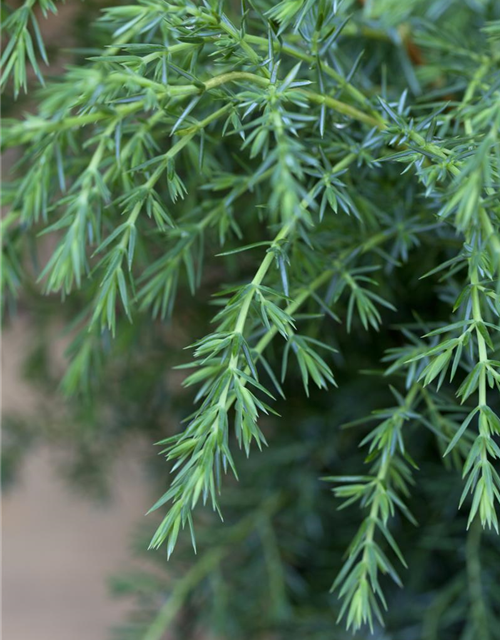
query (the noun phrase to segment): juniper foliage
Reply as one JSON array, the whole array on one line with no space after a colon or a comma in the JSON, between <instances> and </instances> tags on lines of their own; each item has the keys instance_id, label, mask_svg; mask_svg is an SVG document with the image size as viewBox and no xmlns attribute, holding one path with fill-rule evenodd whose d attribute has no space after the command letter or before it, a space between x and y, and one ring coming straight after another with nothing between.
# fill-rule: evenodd
<instances>
[{"instance_id":1,"label":"juniper foliage","mask_svg":"<svg viewBox=\"0 0 500 640\"><path fill-rule=\"evenodd\" d=\"M102 408L112 370L134 368L115 377L117 413L131 401L173 406L163 378L168 362L181 360L196 408L158 442L171 470L166 490L153 507L163 515L149 546L174 557L166 567L170 580L149 573L118 578L117 589L138 594L141 612L119 637L159 640L167 629L184 637L207 625L222 637L344 638L344 627L364 638L499 638L498 554L500 390L500 201L500 4L492 1L401 0L298 0L188 1L142 0L103 8L94 41L82 59L38 93L37 112L4 121L3 145L23 149L20 163L3 196L10 209L3 222L3 292L8 307L35 287L64 299L73 336L63 390ZM37 59L47 60L32 0L15 10L3 24L11 37L4 51L2 85L18 96L27 86L26 59L43 82ZM34 281L26 257L49 234L53 249ZM142 405L143 421L164 432L161 415ZM188 356L180 354L179 333L194 340ZM41 12L55 11L53 2L40 1ZM217 311L208 322L209 295ZM227 520L218 525L210 510Z\"/></svg>"}]
</instances>

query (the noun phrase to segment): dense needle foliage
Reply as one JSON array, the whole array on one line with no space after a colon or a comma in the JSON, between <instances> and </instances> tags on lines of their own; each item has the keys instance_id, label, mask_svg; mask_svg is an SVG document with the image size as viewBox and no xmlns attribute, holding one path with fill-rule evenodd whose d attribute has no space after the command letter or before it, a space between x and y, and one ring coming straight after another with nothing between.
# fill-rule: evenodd
<instances>
[{"instance_id":1,"label":"dense needle foliage","mask_svg":"<svg viewBox=\"0 0 500 640\"><path fill-rule=\"evenodd\" d=\"M154 572L116 578L116 589L138 594L138 617L116 633L123 638L195 637L200 630L229 638L359 638L481 640L500 638L499 540L500 314L500 4L495 0L297 0L189 1L143 0L104 8L75 64L39 92L35 111L4 123L3 146L22 148L22 156L3 197L10 210L3 222L3 293L10 311L20 294L45 316L64 312L72 339L62 388L93 423L105 466L131 423L160 440L165 491L153 508L163 516L150 543ZM47 59L36 16L57 10L57 2L28 0L3 22L10 38L4 50L2 85L21 101L30 65L43 83L41 63ZM177 362L192 393L180 393L166 373ZM48 257L34 275L29 257L51 237ZM42 307L36 292L43 290L51 302Z\"/></svg>"}]
</instances>

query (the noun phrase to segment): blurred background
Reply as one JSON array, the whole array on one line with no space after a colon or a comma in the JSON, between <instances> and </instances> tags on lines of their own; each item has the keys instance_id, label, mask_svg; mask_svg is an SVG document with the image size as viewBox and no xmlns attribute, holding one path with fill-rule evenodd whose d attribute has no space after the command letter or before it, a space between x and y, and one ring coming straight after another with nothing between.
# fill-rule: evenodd
<instances>
[{"instance_id":1,"label":"blurred background","mask_svg":"<svg viewBox=\"0 0 500 640\"><path fill-rule=\"evenodd\" d=\"M26 434L26 442L19 442L21 450L17 456L8 427L14 420L19 425L26 425L24 432L48 418L50 399L41 389L27 382L24 375L27 359L36 342L29 312L23 310L13 323L4 328L2 346L3 398L4 435L3 488L3 607L2 626L4 640L103 640L110 637L110 629L123 621L130 608L130 601L111 597L109 578L130 562L130 531L141 519L154 497L140 466L146 455L154 456L156 452L139 441L128 445L108 478L112 493L93 500L67 481L70 452L55 442L34 443L27 451L31 438Z\"/></svg>"},{"instance_id":2,"label":"blurred background","mask_svg":"<svg viewBox=\"0 0 500 640\"><path fill-rule=\"evenodd\" d=\"M130 558L130 530L143 518L145 510L155 497L141 468L145 456L155 456L155 451L140 440L127 444L106 481L112 492L86 492L84 483L78 487L67 479L78 474L71 451L65 449L51 424L57 388L56 379L32 381L42 370L36 364L41 340L50 350L56 376L62 369L65 340L58 338L57 329L51 329L50 336L35 323L32 304L29 298L20 300L11 317L5 318L2 339L2 412L3 434L2 470L3 550L2 566L3 594L2 637L6 640L102 640L110 637L110 630L122 622L131 608L131 603L112 596L108 581ZM71 2L58 3L58 14L38 19L51 63L50 74L58 75L72 58L68 49L89 39L84 26L100 10L97 2ZM20 97L16 103L11 102L8 92L3 98L3 116L13 117L35 109L33 95ZM13 154L2 156L2 174L7 177L17 160Z\"/></svg>"}]
</instances>

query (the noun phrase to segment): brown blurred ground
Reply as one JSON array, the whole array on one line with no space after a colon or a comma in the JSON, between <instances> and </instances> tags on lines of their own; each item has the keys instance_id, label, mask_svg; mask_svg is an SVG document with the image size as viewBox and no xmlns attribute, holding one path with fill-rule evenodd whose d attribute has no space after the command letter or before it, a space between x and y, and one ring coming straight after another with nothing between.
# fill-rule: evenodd
<instances>
[{"instance_id":1,"label":"brown blurred ground","mask_svg":"<svg viewBox=\"0 0 500 640\"><path fill-rule=\"evenodd\" d=\"M107 578L131 562L128 544L132 528L142 517L152 500L140 471L138 454L133 450L118 462L111 483L115 492L108 505L96 505L70 490L58 476L54 468L58 453L45 448L29 453L24 461L19 479L3 498L3 640L104 640L109 638L109 627L124 621L129 603L111 599L106 586ZM32 329L20 316L13 327L4 330L2 344L3 399L2 408L5 413L21 413L26 416L33 415L42 399L22 379L20 372Z\"/></svg>"}]
</instances>

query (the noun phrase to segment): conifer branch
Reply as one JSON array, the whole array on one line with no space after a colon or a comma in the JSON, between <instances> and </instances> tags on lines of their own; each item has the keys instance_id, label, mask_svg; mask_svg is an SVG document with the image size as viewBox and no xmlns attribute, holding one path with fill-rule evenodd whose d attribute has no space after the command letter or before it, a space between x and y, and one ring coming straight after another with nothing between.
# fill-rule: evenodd
<instances>
[{"instance_id":1,"label":"conifer branch","mask_svg":"<svg viewBox=\"0 0 500 640\"><path fill-rule=\"evenodd\" d=\"M53 293L67 298L73 336L63 389L91 406L117 388L121 407L149 407L153 389L164 413L155 422L165 457L172 466L172 481L153 509L167 508L150 547L165 545L175 571L188 527L194 543L194 510L201 502L228 516L228 539L210 547L173 587L172 595L136 636L154 640L169 630L191 598L195 612L211 599L197 596L233 574L222 561L245 539L260 549L263 560L241 560L246 584L228 581L235 604L221 635L330 637L332 620L317 594L344 541L350 541L347 558L333 585L341 601L334 614L352 631L388 625L389 636L450 640L457 629L494 638L496 608L481 580L496 580L489 535L477 525L498 531L500 343L499 100L500 29L492 3L329 2L325 0L243 0L241 6L212 0L140 0L107 8L83 40L87 55L46 86L37 99L37 112L5 120L2 148L20 150L21 160L2 196L9 212L2 223L2 283L7 310L14 311L16 300L51 294L44 309L56 309ZM15 99L30 87L28 65L44 84L38 61L48 61L35 14L56 11L50 0L27 0L4 21L10 39L3 51L1 88ZM163 370L182 340L198 335L185 384L196 388L195 409L182 429L165 432L163 416L184 400L180 393L171 405ZM391 582L402 585L390 555L410 569L425 556L428 541L442 538L455 555L446 565L457 569L450 581L415 571L411 594L401 593L402 616L391 614ZM356 439L335 427L372 409L378 425L366 432L368 473L361 473ZM360 507L361 523L356 531L317 487L317 477L341 465L341 470L333 476L335 496ZM222 486L223 474L243 469L238 449L248 456L253 443L264 446L270 433L274 443L268 454L250 457L252 490ZM270 581L273 603L258 626L245 606L264 579ZM35 249L47 234L54 238L44 269L39 269ZM135 400L123 381L137 365L142 395ZM416 511L424 533L410 533L400 516ZM217 309L211 330L206 329L205 298L213 293ZM458 469L464 478L459 510L450 508ZM288 501L269 508L268 497L277 485ZM389 376L397 406L382 410ZM275 533L269 519L283 508L285 526ZM411 450L422 469L413 480ZM303 401L295 391L300 381L305 391ZM300 581L311 585L312 603ZM273 421L276 408L287 417Z\"/></svg>"}]
</instances>

